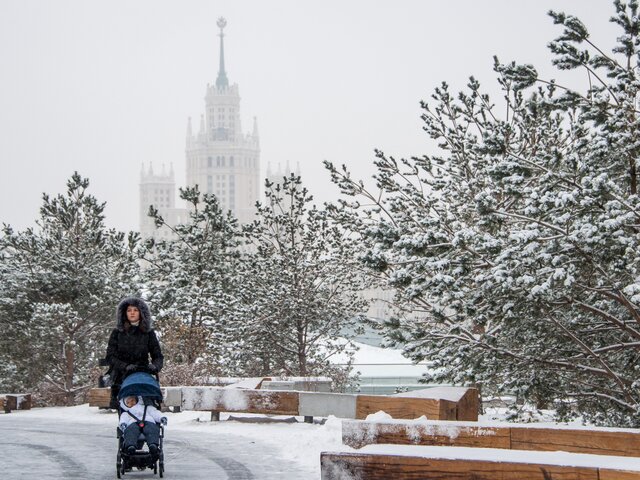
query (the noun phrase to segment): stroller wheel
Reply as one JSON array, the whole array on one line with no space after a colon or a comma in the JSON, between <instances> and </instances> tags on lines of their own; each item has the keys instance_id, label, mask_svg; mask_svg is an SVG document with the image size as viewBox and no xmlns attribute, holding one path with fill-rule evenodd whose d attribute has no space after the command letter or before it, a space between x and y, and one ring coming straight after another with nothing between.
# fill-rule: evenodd
<instances>
[{"instance_id":1,"label":"stroller wheel","mask_svg":"<svg viewBox=\"0 0 640 480\"><path fill-rule=\"evenodd\" d=\"M121 454L119 450L117 454L116 470L117 478L121 478L121 469L122 465L121 458Z\"/></svg>"},{"instance_id":2,"label":"stroller wheel","mask_svg":"<svg viewBox=\"0 0 640 480\"><path fill-rule=\"evenodd\" d=\"M164 474L164 462L160 461L162 462L159 462L159 477L162 478L163 478Z\"/></svg>"}]
</instances>

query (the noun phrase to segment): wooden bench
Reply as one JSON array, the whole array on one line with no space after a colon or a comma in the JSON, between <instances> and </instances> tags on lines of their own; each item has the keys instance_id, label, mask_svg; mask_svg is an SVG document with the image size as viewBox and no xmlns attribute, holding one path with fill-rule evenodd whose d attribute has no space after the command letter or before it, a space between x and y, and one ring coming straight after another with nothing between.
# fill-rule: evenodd
<instances>
[{"instance_id":1,"label":"wooden bench","mask_svg":"<svg viewBox=\"0 0 640 480\"><path fill-rule=\"evenodd\" d=\"M90 406L102 408L109 408L111 399L111 388L93 388L88 391L87 401L88 400ZM181 398L180 387L163 387L163 396L165 400L163 406L167 407L171 406L175 408L179 407L181 403Z\"/></svg>"},{"instance_id":2,"label":"wooden bench","mask_svg":"<svg viewBox=\"0 0 640 480\"><path fill-rule=\"evenodd\" d=\"M383 410L396 418L413 419L423 416L436 420L477 419L477 389L455 389L448 392L448 399L432 398L425 392L416 392L415 398L406 394L387 396L356 395L312 392L284 391L213 387L202 387L163 387L166 406L177 406L184 410L209 411L214 412L213 419L219 418L219 412L235 412L290 415L303 416L307 418L334 416L342 418L364 419L369 415ZM92 389L89 394L90 406L109 407L109 389Z\"/></svg>"},{"instance_id":3,"label":"wooden bench","mask_svg":"<svg viewBox=\"0 0 640 480\"><path fill-rule=\"evenodd\" d=\"M94 388L89 390L88 397L89 405L92 406L107 408L110 406L111 392L111 388Z\"/></svg>"},{"instance_id":4,"label":"wooden bench","mask_svg":"<svg viewBox=\"0 0 640 480\"><path fill-rule=\"evenodd\" d=\"M380 479L411 480L423 479L430 480L629 480L640 480L640 458L624 463L594 459L595 456L576 456L574 453L575 459L559 458L555 452L524 452L471 448L445 449L439 447L381 445L371 445L358 452L322 452L321 457L321 480L376 480Z\"/></svg>"},{"instance_id":5,"label":"wooden bench","mask_svg":"<svg viewBox=\"0 0 640 480\"><path fill-rule=\"evenodd\" d=\"M433 387L387 396L372 396L358 395L359 410L354 418L363 419L370 414L383 411L395 419L414 419L424 415L429 419L440 420L478 421L479 395L477 389L464 387Z\"/></svg>"},{"instance_id":6,"label":"wooden bench","mask_svg":"<svg viewBox=\"0 0 640 480\"><path fill-rule=\"evenodd\" d=\"M620 429L549 428L525 425L474 425L468 422L375 422L342 420L342 439L344 444L357 449L370 444L389 444L470 447L508 449L534 451L560 451L591 454L635 457L640 456L640 430Z\"/></svg>"},{"instance_id":7,"label":"wooden bench","mask_svg":"<svg viewBox=\"0 0 640 480\"><path fill-rule=\"evenodd\" d=\"M8 393L6 394L0 394L0 407L5 413L9 413L13 410L30 410L32 406L32 401L31 394L26 394Z\"/></svg>"},{"instance_id":8,"label":"wooden bench","mask_svg":"<svg viewBox=\"0 0 640 480\"><path fill-rule=\"evenodd\" d=\"M441 419L455 419L457 414L456 406L449 401L441 401L437 399L401 397L391 397L304 392L223 389L214 387L182 387L182 409L187 410L223 412L237 412L294 415L309 417L319 416L324 417L332 415L344 418L365 418L369 415L384 409L396 418L415 418L425 415L430 418Z\"/></svg>"},{"instance_id":9,"label":"wooden bench","mask_svg":"<svg viewBox=\"0 0 640 480\"><path fill-rule=\"evenodd\" d=\"M343 420L342 443L361 450L357 452L337 452L321 454L322 479L330 480L352 476L363 480L383 478L405 479L442 479L446 478L467 479L553 479L640 480L640 431L626 429L553 428L522 425L479 425L468 422L415 422L391 421L383 422Z\"/></svg>"}]
</instances>

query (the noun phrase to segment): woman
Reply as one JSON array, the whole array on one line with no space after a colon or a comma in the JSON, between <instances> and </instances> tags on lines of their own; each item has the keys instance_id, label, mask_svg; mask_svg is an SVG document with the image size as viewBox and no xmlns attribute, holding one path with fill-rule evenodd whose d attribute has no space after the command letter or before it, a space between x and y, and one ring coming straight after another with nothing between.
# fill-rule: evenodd
<instances>
[{"instance_id":1,"label":"woman","mask_svg":"<svg viewBox=\"0 0 640 480\"><path fill-rule=\"evenodd\" d=\"M118 409L117 395L123 379L127 373L134 371L139 367L144 367L153 374L160 371L163 365L163 357L159 342L153 329L150 311L146 303L141 298L129 297L121 301L117 308L116 317L116 327L112 332L109 339L106 356L106 362L110 367L108 372L112 378L111 397L111 408ZM149 356L152 360L149 365Z\"/></svg>"}]
</instances>

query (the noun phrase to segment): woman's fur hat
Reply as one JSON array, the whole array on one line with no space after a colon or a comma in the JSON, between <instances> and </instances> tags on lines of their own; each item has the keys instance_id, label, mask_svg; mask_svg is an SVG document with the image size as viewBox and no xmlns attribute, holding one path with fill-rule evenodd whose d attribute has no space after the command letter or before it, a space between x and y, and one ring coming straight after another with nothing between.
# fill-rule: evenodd
<instances>
[{"instance_id":1,"label":"woman's fur hat","mask_svg":"<svg viewBox=\"0 0 640 480\"><path fill-rule=\"evenodd\" d=\"M117 308L116 317L116 328L121 331L124 331L124 326L127 319L126 311L128 306L135 306L140 312L140 326L143 331L151 331L153 324L149 308L145 301L137 297L127 297L120 302Z\"/></svg>"}]
</instances>

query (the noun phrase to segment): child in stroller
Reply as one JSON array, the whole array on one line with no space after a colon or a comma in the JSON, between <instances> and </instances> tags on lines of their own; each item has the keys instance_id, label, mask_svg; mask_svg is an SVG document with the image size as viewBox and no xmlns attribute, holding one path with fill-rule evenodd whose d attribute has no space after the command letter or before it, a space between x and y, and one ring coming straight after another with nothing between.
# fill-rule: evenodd
<instances>
[{"instance_id":1,"label":"child in stroller","mask_svg":"<svg viewBox=\"0 0 640 480\"><path fill-rule=\"evenodd\" d=\"M119 426L117 430L119 445L117 457L117 477L119 478L134 467L140 470L151 468L162 477L164 472L164 458L163 447L164 427L168 420L158 409L162 400L162 395L157 378L146 372L139 371L131 374L125 378L118 394L119 404ZM143 449L146 441L149 451Z\"/></svg>"},{"instance_id":2,"label":"child in stroller","mask_svg":"<svg viewBox=\"0 0 640 480\"><path fill-rule=\"evenodd\" d=\"M157 455L159 448L159 426L156 424L167 425L167 417L163 416L154 405L145 405L143 397L129 396L120 401L120 407L122 412L120 416L120 428L123 433L123 447L127 454L132 455L136 452L138 440L141 433L144 435L149 451L153 455Z\"/></svg>"}]
</instances>

